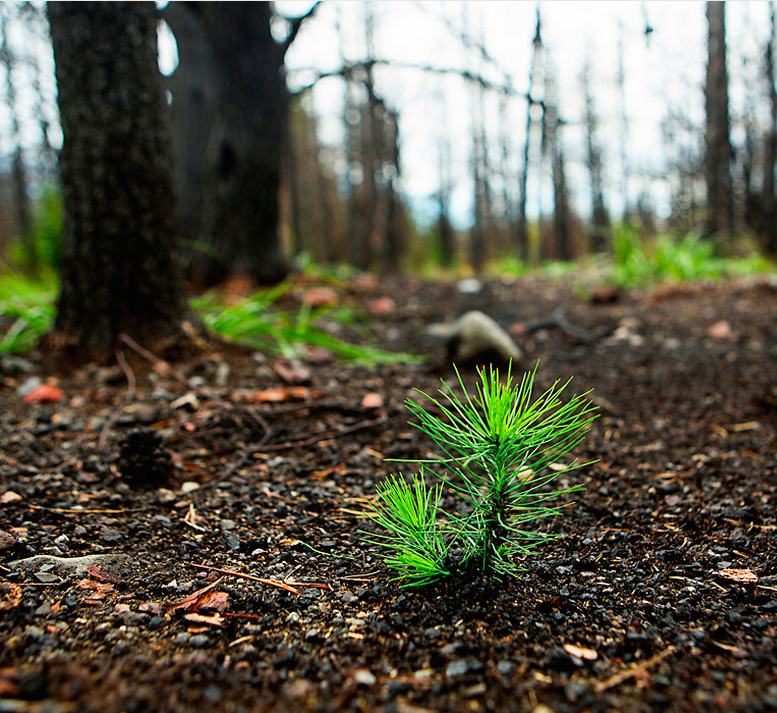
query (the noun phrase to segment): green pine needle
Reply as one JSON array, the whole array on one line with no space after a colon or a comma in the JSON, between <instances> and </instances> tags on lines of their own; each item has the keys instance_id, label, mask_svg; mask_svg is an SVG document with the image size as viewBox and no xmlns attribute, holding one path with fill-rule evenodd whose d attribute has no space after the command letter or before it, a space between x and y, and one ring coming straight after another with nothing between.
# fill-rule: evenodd
<instances>
[{"instance_id":1,"label":"green pine needle","mask_svg":"<svg viewBox=\"0 0 777 713\"><path fill-rule=\"evenodd\" d=\"M563 506L549 503L560 495L579 490L581 486L551 490L547 486L561 475L581 466L574 460L563 466L558 465L583 439L596 415L587 393L562 401L562 394L570 382L557 383L533 401L532 394L537 368L515 381L509 368L503 380L497 369L490 367L478 371L479 380L474 395L468 392L458 371L457 376L463 399L443 380L438 399L419 392L432 404L433 411L410 399L406 407L419 419L415 426L427 434L438 446L442 454L426 462L437 466L434 471L421 467L410 484L401 476L391 476L378 489L368 514L386 532L368 535L369 541L387 548L386 565L397 571L405 587L433 582L455 573L515 577L521 570L515 559L530 554L536 546L556 536L527 529L534 521L558 514ZM445 511L440 505L443 498L460 501L459 511ZM431 488L426 484L426 473L436 476L439 483Z\"/></svg>"}]
</instances>

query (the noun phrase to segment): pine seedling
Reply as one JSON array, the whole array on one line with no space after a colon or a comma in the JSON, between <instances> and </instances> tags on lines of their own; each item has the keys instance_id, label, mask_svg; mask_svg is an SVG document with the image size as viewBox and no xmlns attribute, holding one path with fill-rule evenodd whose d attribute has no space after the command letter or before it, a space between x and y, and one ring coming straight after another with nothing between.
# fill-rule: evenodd
<instances>
[{"instance_id":1,"label":"pine seedling","mask_svg":"<svg viewBox=\"0 0 777 713\"><path fill-rule=\"evenodd\" d=\"M522 572L517 560L556 535L531 530L533 522L557 514L563 506L551 502L559 496L582 488L578 486L552 490L550 483L561 475L583 465L574 460L567 464L558 463L580 443L596 416L587 392L564 402L561 397L569 381L562 385L558 382L535 400L531 400L537 367L515 382L509 367L504 381L492 366L479 370L475 394L469 395L458 371L456 375L464 397L459 397L444 380L437 399L420 392L431 404L429 409L410 399L405 404L419 420L414 424L437 444L442 454L420 463L420 469L409 484L402 476L390 476L377 490L377 496L371 503L369 517L386 532L368 535L369 540L389 550L384 562L397 572L405 587L427 584L453 574L502 578ZM444 498L446 503L456 501L461 505L456 512L440 506ZM427 485L427 476L439 479L435 486Z\"/></svg>"}]
</instances>

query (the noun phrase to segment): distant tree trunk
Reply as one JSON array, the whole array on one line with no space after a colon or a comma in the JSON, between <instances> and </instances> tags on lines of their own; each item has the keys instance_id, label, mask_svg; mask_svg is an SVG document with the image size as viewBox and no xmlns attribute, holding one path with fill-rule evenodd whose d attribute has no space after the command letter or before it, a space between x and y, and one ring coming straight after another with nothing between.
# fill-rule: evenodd
<instances>
[{"instance_id":1,"label":"distant tree trunk","mask_svg":"<svg viewBox=\"0 0 777 713\"><path fill-rule=\"evenodd\" d=\"M707 235L734 229L734 207L731 172L730 167L732 152L729 134L728 81L726 63L725 17L725 2L707 2L708 36L708 60L705 90L706 132L705 176L707 187L707 222L705 231Z\"/></svg>"},{"instance_id":2,"label":"distant tree trunk","mask_svg":"<svg viewBox=\"0 0 777 713\"><path fill-rule=\"evenodd\" d=\"M29 204L19 123L17 112L16 92L13 77L15 70L15 62L8 44L7 17L8 4L3 3L0 9L0 60L6 71L6 97L11 117L11 140L13 147L12 170L12 180L16 213L16 228L23 252L24 260L22 267L27 274L34 276L39 272L40 264L37 248L32 231L32 223Z\"/></svg>"},{"instance_id":3,"label":"distant tree trunk","mask_svg":"<svg viewBox=\"0 0 777 713\"><path fill-rule=\"evenodd\" d=\"M591 74L590 65L586 64L583 74L583 82L585 102L585 115L584 119L586 131L587 162L589 171L592 203L592 221L594 228L592 239L592 247L595 252L607 248L607 241L603 234L603 229L609 226L609 215L605 206L603 183L601 149L597 140L597 134L598 122L594 108L591 84Z\"/></svg>"},{"instance_id":4,"label":"distant tree trunk","mask_svg":"<svg viewBox=\"0 0 777 713\"><path fill-rule=\"evenodd\" d=\"M617 49L617 77L619 113L619 139L621 178L621 187L623 207L622 212L622 221L629 220L630 214L629 187L630 177L628 158L628 118L626 108L626 80L624 60L623 25L619 23L619 35Z\"/></svg>"},{"instance_id":5,"label":"distant tree trunk","mask_svg":"<svg viewBox=\"0 0 777 713\"><path fill-rule=\"evenodd\" d=\"M764 219L766 231L767 250L773 255L777 255L777 196L775 192L775 169L777 162L777 90L774 61L775 41L775 16L774 3L770 1L770 31L766 49L766 78L768 82L768 90L770 102L771 122L766 134L766 144L764 154L764 176L762 198Z\"/></svg>"},{"instance_id":6,"label":"distant tree trunk","mask_svg":"<svg viewBox=\"0 0 777 713\"><path fill-rule=\"evenodd\" d=\"M535 105L533 92L535 87L539 85L542 74L542 56L544 47L542 42L541 29L541 17L538 3L536 15L536 25L534 38L527 96L526 136L525 140L519 200L519 211L515 241L515 250L519 259L527 259L529 255L529 245L527 211L527 195L533 132L534 121L533 112Z\"/></svg>"},{"instance_id":7,"label":"distant tree trunk","mask_svg":"<svg viewBox=\"0 0 777 713\"><path fill-rule=\"evenodd\" d=\"M451 151L449 139L445 132L438 132L438 151L439 189L437 197L438 205L438 234L440 257L442 267L450 267L454 257L454 235L449 216L452 190L451 163ZM441 126L446 126L447 113L443 106Z\"/></svg>"},{"instance_id":8,"label":"distant tree trunk","mask_svg":"<svg viewBox=\"0 0 777 713\"><path fill-rule=\"evenodd\" d=\"M171 80L179 189L182 200L182 229L191 231L183 237L196 243L190 257L189 274L195 282L209 285L235 274L247 275L263 285L278 282L288 273L289 265L283 253L279 232L281 169L288 118L289 95L282 70L286 52L304 17L294 19L289 39L278 44L271 35L272 4L265 2L172 2L164 12L178 43L180 66Z\"/></svg>"},{"instance_id":9,"label":"distant tree trunk","mask_svg":"<svg viewBox=\"0 0 777 713\"><path fill-rule=\"evenodd\" d=\"M187 308L174 256L174 208L168 125L165 121L165 102L157 61L157 13L153 2L49 2L48 8L56 65L59 103L64 142L60 155L65 218L61 266L61 289L51 345L75 348L76 355L98 358L111 355L118 334L125 333L140 341L154 340L179 334Z\"/></svg>"},{"instance_id":10,"label":"distant tree trunk","mask_svg":"<svg viewBox=\"0 0 777 713\"><path fill-rule=\"evenodd\" d=\"M570 261L573 257L570 233L569 199L566 178L565 163L560 136L560 124L556 102L555 78L552 64L549 60L546 64L545 85L545 98L546 104L545 121L551 164L554 200L553 231L557 259Z\"/></svg>"}]
</instances>

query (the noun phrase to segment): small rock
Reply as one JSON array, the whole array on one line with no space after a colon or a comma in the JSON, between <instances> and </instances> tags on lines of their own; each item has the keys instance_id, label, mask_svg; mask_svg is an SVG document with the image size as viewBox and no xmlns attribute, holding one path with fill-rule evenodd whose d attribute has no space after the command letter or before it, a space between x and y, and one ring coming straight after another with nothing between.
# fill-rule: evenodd
<instances>
[{"instance_id":1,"label":"small rock","mask_svg":"<svg viewBox=\"0 0 777 713\"><path fill-rule=\"evenodd\" d=\"M468 662L462 659L458 659L460 660L455 660L449 663L446 668L446 675L450 677L455 677L460 676L466 673L469 667Z\"/></svg>"},{"instance_id":2,"label":"small rock","mask_svg":"<svg viewBox=\"0 0 777 713\"><path fill-rule=\"evenodd\" d=\"M336 291L328 287L323 286L319 287L313 287L304 291L301 298L303 303L315 309L326 306L336 305L339 301L339 297Z\"/></svg>"},{"instance_id":3,"label":"small rock","mask_svg":"<svg viewBox=\"0 0 777 713\"><path fill-rule=\"evenodd\" d=\"M20 356L12 354L8 354L0 358L0 370L8 374L28 374L32 372L34 368L33 363L29 360Z\"/></svg>"},{"instance_id":4,"label":"small rock","mask_svg":"<svg viewBox=\"0 0 777 713\"><path fill-rule=\"evenodd\" d=\"M35 376L29 378L24 381L17 387L16 392L18 396L24 397L29 393L42 384L42 378Z\"/></svg>"},{"instance_id":5,"label":"small rock","mask_svg":"<svg viewBox=\"0 0 777 713\"><path fill-rule=\"evenodd\" d=\"M358 685L366 686L370 686L374 685L377 681L376 677L367 669L360 669L354 672L353 677L354 682Z\"/></svg>"},{"instance_id":6,"label":"small rock","mask_svg":"<svg viewBox=\"0 0 777 713\"><path fill-rule=\"evenodd\" d=\"M454 361L465 364L475 364L493 359L518 362L522 359L522 353L508 333L490 317L481 311L474 310L466 313L450 324L441 324L431 325L427 330L427 335L447 340L449 354Z\"/></svg>"},{"instance_id":7,"label":"small rock","mask_svg":"<svg viewBox=\"0 0 777 713\"><path fill-rule=\"evenodd\" d=\"M21 496L15 492L10 490L4 492L0 498L0 503L7 504L18 502L22 500Z\"/></svg>"},{"instance_id":8,"label":"small rock","mask_svg":"<svg viewBox=\"0 0 777 713\"><path fill-rule=\"evenodd\" d=\"M209 644L209 639L207 635L201 634L196 634L191 636L188 643L193 648L204 648Z\"/></svg>"},{"instance_id":9,"label":"small rock","mask_svg":"<svg viewBox=\"0 0 777 713\"><path fill-rule=\"evenodd\" d=\"M181 490L182 494L187 494L192 492L200 488L200 484L196 482L192 481L187 481L181 484Z\"/></svg>"},{"instance_id":10,"label":"small rock","mask_svg":"<svg viewBox=\"0 0 777 713\"><path fill-rule=\"evenodd\" d=\"M0 530L0 550L7 549L11 547L16 543L16 539L14 535L3 530Z\"/></svg>"},{"instance_id":11,"label":"small rock","mask_svg":"<svg viewBox=\"0 0 777 713\"><path fill-rule=\"evenodd\" d=\"M458 282L457 287L460 294L477 294L481 292L483 287L481 281L476 278L464 278Z\"/></svg>"}]
</instances>

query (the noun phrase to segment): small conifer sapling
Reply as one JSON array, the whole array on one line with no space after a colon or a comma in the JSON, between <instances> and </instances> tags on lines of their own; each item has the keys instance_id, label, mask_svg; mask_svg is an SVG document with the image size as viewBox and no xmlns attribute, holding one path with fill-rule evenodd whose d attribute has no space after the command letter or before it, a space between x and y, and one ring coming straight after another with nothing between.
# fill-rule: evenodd
<instances>
[{"instance_id":1,"label":"small conifer sapling","mask_svg":"<svg viewBox=\"0 0 777 713\"><path fill-rule=\"evenodd\" d=\"M442 453L428 461L418 461L419 469L409 483L401 474L393 475L377 488L377 497L371 501L369 515L380 528L380 533L365 533L370 542L387 548L386 565L397 572L404 586L424 585L452 575L504 577L522 572L517 560L556 535L531 530L534 521L557 514L563 505L553 504L558 496L581 489L582 485L554 490L550 484L565 473L582 466L574 460L566 464L558 463L582 441L596 415L587 393L563 401L561 397L569 381L562 385L558 382L533 401L532 394L537 368L515 381L509 368L503 380L495 367L479 369L476 392L470 396L457 370L461 398L443 380L438 399L419 392L431 404L427 408L410 399L406 406L419 419L415 425L432 439ZM426 481L433 478L438 482L432 486ZM449 503L457 503L455 511Z\"/></svg>"}]
</instances>

